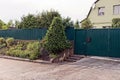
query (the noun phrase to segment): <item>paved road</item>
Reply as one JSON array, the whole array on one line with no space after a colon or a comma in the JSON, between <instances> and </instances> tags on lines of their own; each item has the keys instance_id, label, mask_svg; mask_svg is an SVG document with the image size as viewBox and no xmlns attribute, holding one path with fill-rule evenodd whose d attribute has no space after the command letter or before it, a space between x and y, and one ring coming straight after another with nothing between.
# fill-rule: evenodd
<instances>
[{"instance_id":1,"label":"paved road","mask_svg":"<svg viewBox=\"0 0 120 80\"><path fill-rule=\"evenodd\" d=\"M73 63L59 65L57 64L42 64L27 62L11 60L5 59L1 59L0 57L0 80L120 80L120 62L111 61L98 59L89 58L85 58L77 62Z\"/></svg>"}]
</instances>

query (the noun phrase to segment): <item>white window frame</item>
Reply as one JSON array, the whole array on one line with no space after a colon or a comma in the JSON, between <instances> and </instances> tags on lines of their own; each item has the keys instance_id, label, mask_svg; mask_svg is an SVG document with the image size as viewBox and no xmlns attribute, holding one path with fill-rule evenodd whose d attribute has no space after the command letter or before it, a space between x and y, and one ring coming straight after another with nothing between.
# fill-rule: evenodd
<instances>
[{"instance_id":1,"label":"white window frame","mask_svg":"<svg viewBox=\"0 0 120 80\"><path fill-rule=\"evenodd\" d=\"M113 8L113 14L116 15L120 14L120 5L114 5ZM115 10L115 8L116 8L116 9Z\"/></svg>"},{"instance_id":2,"label":"white window frame","mask_svg":"<svg viewBox=\"0 0 120 80\"><path fill-rule=\"evenodd\" d=\"M98 7L98 16L102 16L105 15L105 7Z\"/></svg>"}]
</instances>

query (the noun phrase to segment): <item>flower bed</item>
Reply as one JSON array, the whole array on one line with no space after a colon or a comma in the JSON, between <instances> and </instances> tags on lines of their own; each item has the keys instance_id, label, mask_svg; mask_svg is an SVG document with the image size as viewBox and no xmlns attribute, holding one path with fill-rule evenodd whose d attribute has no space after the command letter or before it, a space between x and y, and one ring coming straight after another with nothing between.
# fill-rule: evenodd
<instances>
[{"instance_id":1,"label":"flower bed","mask_svg":"<svg viewBox=\"0 0 120 80\"><path fill-rule=\"evenodd\" d=\"M40 53L39 49L40 51L40 42L38 41L33 41L35 42L31 41L33 42L29 41L30 42L17 41L12 38L6 38L8 39L0 38L0 47L1 45L0 50L0 54L11 56L16 57L26 58L30 59L34 60L32 59L37 59L39 57ZM4 53L3 51L4 49Z\"/></svg>"}]
</instances>

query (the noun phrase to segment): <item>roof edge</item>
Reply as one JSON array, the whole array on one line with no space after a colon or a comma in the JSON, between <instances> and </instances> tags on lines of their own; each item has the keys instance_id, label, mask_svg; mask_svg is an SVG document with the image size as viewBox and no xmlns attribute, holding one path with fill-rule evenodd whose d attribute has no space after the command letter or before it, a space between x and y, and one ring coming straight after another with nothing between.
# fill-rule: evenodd
<instances>
[{"instance_id":1,"label":"roof edge","mask_svg":"<svg viewBox=\"0 0 120 80\"><path fill-rule=\"evenodd\" d=\"M84 21L84 20L88 18L92 10L92 5L91 7L86 18L81 21L80 22L80 23ZM99 1L101 0L97 0L93 3L95 4Z\"/></svg>"},{"instance_id":2,"label":"roof edge","mask_svg":"<svg viewBox=\"0 0 120 80\"><path fill-rule=\"evenodd\" d=\"M87 16L87 19L90 14L92 10L92 5ZM99 1L101 0L97 0L93 3L95 4Z\"/></svg>"}]
</instances>

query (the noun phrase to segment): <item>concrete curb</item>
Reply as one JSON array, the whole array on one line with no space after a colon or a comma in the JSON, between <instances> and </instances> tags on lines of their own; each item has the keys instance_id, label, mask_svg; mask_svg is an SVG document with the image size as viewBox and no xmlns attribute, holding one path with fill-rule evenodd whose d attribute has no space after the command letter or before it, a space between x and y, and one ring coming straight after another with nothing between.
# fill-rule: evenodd
<instances>
[{"instance_id":1,"label":"concrete curb","mask_svg":"<svg viewBox=\"0 0 120 80\"><path fill-rule=\"evenodd\" d=\"M2 55L0 55L0 58L7 59L15 60L28 62L38 63L47 64L51 64L53 62L41 60L33 60L22 58L14 57Z\"/></svg>"},{"instance_id":2,"label":"concrete curb","mask_svg":"<svg viewBox=\"0 0 120 80\"><path fill-rule=\"evenodd\" d=\"M120 58L116 58L108 57L101 57L95 56L91 56L90 58L102 60L112 61L116 62L120 62Z\"/></svg>"}]
</instances>

